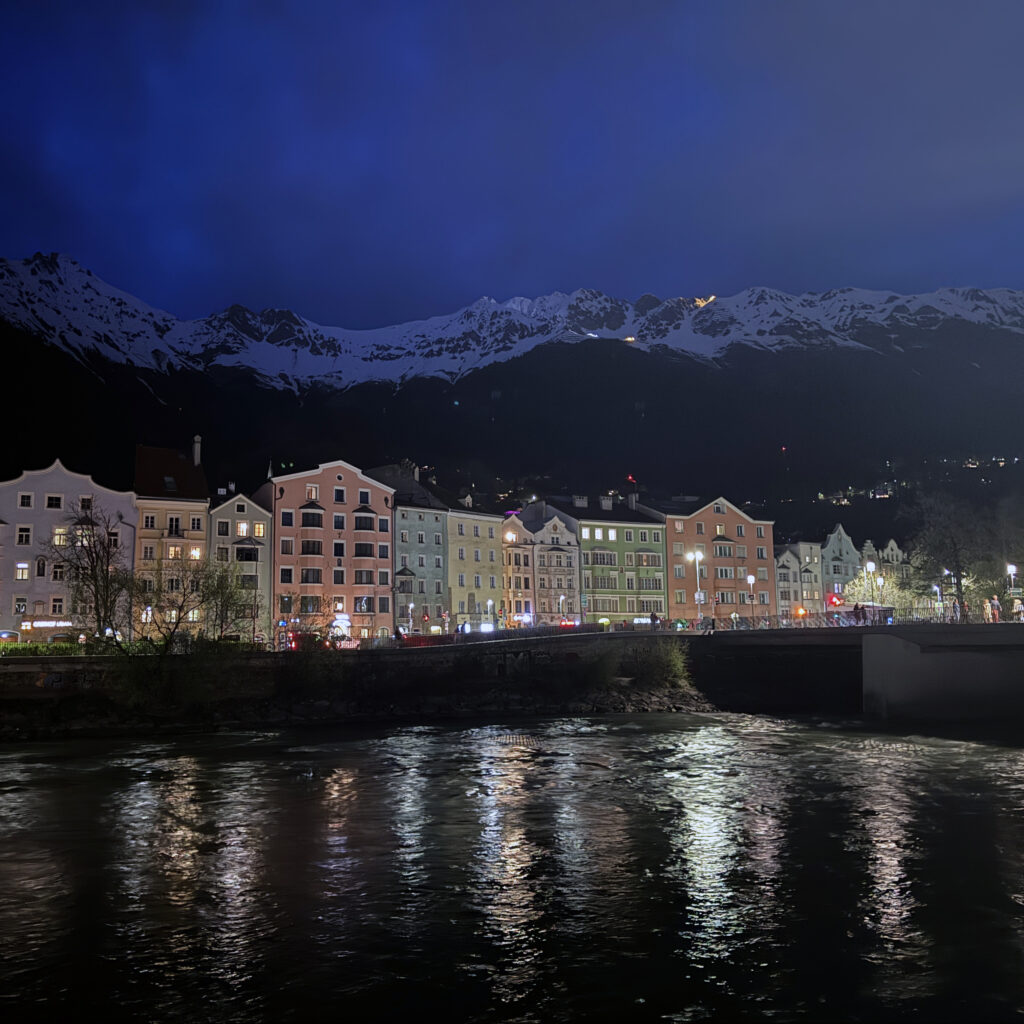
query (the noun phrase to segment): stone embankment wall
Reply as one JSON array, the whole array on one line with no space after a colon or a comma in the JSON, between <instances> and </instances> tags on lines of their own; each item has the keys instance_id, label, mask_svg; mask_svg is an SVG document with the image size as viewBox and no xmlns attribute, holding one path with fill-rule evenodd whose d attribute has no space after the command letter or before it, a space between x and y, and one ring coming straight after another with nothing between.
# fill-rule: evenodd
<instances>
[{"instance_id":1,"label":"stone embankment wall","mask_svg":"<svg viewBox=\"0 0 1024 1024\"><path fill-rule=\"evenodd\" d=\"M433 648L250 655L228 653L167 658L78 657L63 659L0 659L0 736L62 735L341 722L371 717L417 718L488 714L586 714L641 711L707 711L715 709L688 681L684 645L673 637L565 637L533 641L482 643Z\"/></svg>"}]
</instances>

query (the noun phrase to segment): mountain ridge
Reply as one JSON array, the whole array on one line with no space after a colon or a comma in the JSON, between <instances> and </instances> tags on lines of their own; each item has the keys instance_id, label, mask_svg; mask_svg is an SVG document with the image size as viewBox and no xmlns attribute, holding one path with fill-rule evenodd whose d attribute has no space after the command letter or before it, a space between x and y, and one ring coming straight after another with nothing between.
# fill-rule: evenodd
<instances>
[{"instance_id":1,"label":"mountain ridge","mask_svg":"<svg viewBox=\"0 0 1024 1024\"><path fill-rule=\"evenodd\" d=\"M81 362L91 355L157 372L235 368L254 373L264 386L299 392L313 386L342 390L371 381L399 385L424 376L456 381L481 368L515 358L549 342L574 343L598 338L619 340L640 350L661 351L713 364L737 346L769 353L805 349L838 348L879 352L900 348L895 340L909 333L919 347L922 336L952 322L1024 335L1024 292L1007 289L945 288L915 296L847 287L796 296L766 287L750 288L731 296L661 298L647 293L632 302L586 288L531 298L520 296L501 301L485 296L450 314L363 331L319 325L290 310L270 307L257 312L237 304L198 320L182 320L106 283L67 255L38 253L23 260L0 260L0 319L61 348Z\"/></svg>"}]
</instances>

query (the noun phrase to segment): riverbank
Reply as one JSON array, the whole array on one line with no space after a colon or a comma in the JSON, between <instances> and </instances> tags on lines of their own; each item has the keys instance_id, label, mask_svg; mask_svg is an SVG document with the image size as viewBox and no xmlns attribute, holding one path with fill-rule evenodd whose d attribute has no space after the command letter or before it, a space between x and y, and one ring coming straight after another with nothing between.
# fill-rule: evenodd
<instances>
[{"instance_id":1,"label":"riverbank","mask_svg":"<svg viewBox=\"0 0 1024 1024\"><path fill-rule=\"evenodd\" d=\"M567 647L559 656L535 657L492 665L477 648L459 652L455 658L401 657L408 652L380 652L372 658L334 652L252 657L215 656L125 660L79 659L60 664L37 658L22 667L6 664L0 682L0 741L90 736L146 736L242 729L289 728L381 720L425 720L486 715L517 716L669 712L709 712L717 709L691 681L684 648L652 638L582 654Z\"/></svg>"}]
</instances>

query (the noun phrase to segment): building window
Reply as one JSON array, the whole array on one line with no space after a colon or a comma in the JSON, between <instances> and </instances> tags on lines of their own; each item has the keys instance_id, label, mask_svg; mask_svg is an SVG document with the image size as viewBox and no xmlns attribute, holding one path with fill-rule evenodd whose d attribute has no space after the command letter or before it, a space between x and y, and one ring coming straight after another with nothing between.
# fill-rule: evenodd
<instances>
[{"instance_id":1,"label":"building window","mask_svg":"<svg viewBox=\"0 0 1024 1024\"><path fill-rule=\"evenodd\" d=\"M144 545L142 551L142 556L144 561L152 561L155 557L155 547L152 545Z\"/></svg>"},{"instance_id":2,"label":"building window","mask_svg":"<svg viewBox=\"0 0 1024 1024\"><path fill-rule=\"evenodd\" d=\"M345 515L335 513L333 516L333 529L337 531L344 531L346 528L346 522Z\"/></svg>"},{"instance_id":3,"label":"building window","mask_svg":"<svg viewBox=\"0 0 1024 1024\"><path fill-rule=\"evenodd\" d=\"M301 527L306 528L322 528L323 516L322 512L318 511L304 510L301 514Z\"/></svg>"},{"instance_id":4,"label":"building window","mask_svg":"<svg viewBox=\"0 0 1024 1024\"><path fill-rule=\"evenodd\" d=\"M334 585L345 585L345 568L335 568L333 571L333 581Z\"/></svg>"},{"instance_id":5,"label":"building window","mask_svg":"<svg viewBox=\"0 0 1024 1024\"><path fill-rule=\"evenodd\" d=\"M464 525L461 521L457 525L457 532L459 536L464 536Z\"/></svg>"},{"instance_id":6,"label":"building window","mask_svg":"<svg viewBox=\"0 0 1024 1024\"><path fill-rule=\"evenodd\" d=\"M696 530L697 535L703 535L705 531L704 530L704 522L698 522L695 524Z\"/></svg>"},{"instance_id":7,"label":"building window","mask_svg":"<svg viewBox=\"0 0 1024 1024\"><path fill-rule=\"evenodd\" d=\"M167 529L169 534L173 536L177 536L181 535L181 517L169 515L167 519Z\"/></svg>"},{"instance_id":8,"label":"building window","mask_svg":"<svg viewBox=\"0 0 1024 1024\"><path fill-rule=\"evenodd\" d=\"M719 503L715 503L713 506L713 510L715 514L724 514L725 512L724 506Z\"/></svg>"},{"instance_id":9,"label":"building window","mask_svg":"<svg viewBox=\"0 0 1024 1024\"><path fill-rule=\"evenodd\" d=\"M380 559L389 559L389 544L378 544L377 553L377 557ZM420 557L422 561L422 556L420 556Z\"/></svg>"},{"instance_id":10,"label":"building window","mask_svg":"<svg viewBox=\"0 0 1024 1024\"><path fill-rule=\"evenodd\" d=\"M461 573L458 576L458 587L465 587L465 574Z\"/></svg>"},{"instance_id":11,"label":"building window","mask_svg":"<svg viewBox=\"0 0 1024 1024\"><path fill-rule=\"evenodd\" d=\"M27 562L26 563L16 563L15 580L20 581L27 581L29 578L29 566Z\"/></svg>"},{"instance_id":12,"label":"building window","mask_svg":"<svg viewBox=\"0 0 1024 1024\"><path fill-rule=\"evenodd\" d=\"M201 531L203 528L203 521L201 516L191 516L191 531Z\"/></svg>"},{"instance_id":13,"label":"building window","mask_svg":"<svg viewBox=\"0 0 1024 1024\"><path fill-rule=\"evenodd\" d=\"M220 563L227 563L229 560L229 549L225 546L219 546L216 550L216 560Z\"/></svg>"},{"instance_id":14,"label":"building window","mask_svg":"<svg viewBox=\"0 0 1024 1024\"><path fill-rule=\"evenodd\" d=\"M18 507L31 509L33 506L33 501L34 497L32 493L22 492L18 496Z\"/></svg>"},{"instance_id":15,"label":"building window","mask_svg":"<svg viewBox=\"0 0 1024 1024\"><path fill-rule=\"evenodd\" d=\"M359 505L369 505L371 500L370 490L366 489L359 489Z\"/></svg>"},{"instance_id":16,"label":"building window","mask_svg":"<svg viewBox=\"0 0 1024 1024\"><path fill-rule=\"evenodd\" d=\"M756 557L759 559L766 559L766 548L761 546L756 548Z\"/></svg>"},{"instance_id":17,"label":"building window","mask_svg":"<svg viewBox=\"0 0 1024 1024\"><path fill-rule=\"evenodd\" d=\"M343 487L334 487L334 503L338 504L342 504L346 502L346 489Z\"/></svg>"},{"instance_id":18,"label":"building window","mask_svg":"<svg viewBox=\"0 0 1024 1024\"><path fill-rule=\"evenodd\" d=\"M479 547L474 550L474 561L478 562L481 561L481 553Z\"/></svg>"},{"instance_id":19,"label":"building window","mask_svg":"<svg viewBox=\"0 0 1024 1024\"><path fill-rule=\"evenodd\" d=\"M373 516L357 515L354 518L354 530L361 531L374 532L374 520Z\"/></svg>"},{"instance_id":20,"label":"building window","mask_svg":"<svg viewBox=\"0 0 1024 1024\"><path fill-rule=\"evenodd\" d=\"M736 533L737 537L743 537L745 534L745 529L743 524L737 524L736 529Z\"/></svg>"},{"instance_id":21,"label":"building window","mask_svg":"<svg viewBox=\"0 0 1024 1024\"><path fill-rule=\"evenodd\" d=\"M300 583L305 584L322 584L322 569L318 568L300 568Z\"/></svg>"},{"instance_id":22,"label":"building window","mask_svg":"<svg viewBox=\"0 0 1024 1024\"><path fill-rule=\"evenodd\" d=\"M359 558L374 558L374 547L372 543L357 543L354 544L354 557Z\"/></svg>"},{"instance_id":23,"label":"building window","mask_svg":"<svg viewBox=\"0 0 1024 1024\"><path fill-rule=\"evenodd\" d=\"M725 525L720 523L715 525L715 530L716 536L724 536L726 531Z\"/></svg>"},{"instance_id":24,"label":"building window","mask_svg":"<svg viewBox=\"0 0 1024 1024\"><path fill-rule=\"evenodd\" d=\"M55 616L63 614L64 608L64 598L61 596L54 596L51 600L51 614Z\"/></svg>"},{"instance_id":25,"label":"building window","mask_svg":"<svg viewBox=\"0 0 1024 1024\"><path fill-rule=\"evenodd\" d=\"M763 526L756 526L756 536L759 538L764 538L765 535Z\"/></svg>"},{"instance_id":26,"label":"building window","mask_svg":"<svg viewBox=\"0 0 1024 1024\"><path fill-rule=\"evenodd\" d=\"M385 533L389 533L389 520L383 516L378 519L378 532Z\"/></svg>"},{"instance_id":27,"label":"building window","mask_svg":"<svg viewBox=\"0 0 1024 1024\"><path fill-rule=\"evenodd\" d=\"M590 540L590 528L586 526L582 526L580 531L582 540Z\"/></svg>"},{"instance_id":28,"label":"building window","mask_svg":"<svg viewBox=\"0 0 1024 1024\"><path fill-rule=\"evenodd\" d=\"M344 558L346 545L345 541L333 541L333 556L336 558Z\"/></svg>"},{"instance_id":29,"label":"building window","mask_svg":"<svg viewBox=\"0 0 1024 1024\"><path fill-rule=\"evenodd\" d=\"M390 600L388 596L380 596L378 599L378 611L382 613L388 613L390 610Z\"/></svg>"},{"instance_id":30,"label":"building window","mask_svg":"<svg viewBox=\"0 0 1024 1024\"><path fill-rule=\"evenodd\" d=\"M63 496L61 495L48 494L46 497L46 508L49 510L61 510L63 507Z\"/></svg>"},{"instance_id":31,"label":"building window","mask_svg":"<svg viewBox=\"0 0 1024 1024\"><path fill-rule=\"evenodd\" d=\"M293 584L293 567L282 567L280 570L280 580L281 584Z\"/></svg>"},{"instance_id":32,"label":"building window","mask_svg":"<svg viewBox=\"0 0 1024 1024\"><path fill-rule=\"evenodd\" d=\"M281 510L281 527L292 527L294 524L294 510Z\"/></svg>"},{"instance_id":33,"label":"building window","mask_svg":"<svg viewBox=\"0 0 1024 1024\"><path fill-rule=\"evenodd\" d=\"M240 538L245 538L249 536L249 522L242 520L236 521L236 536Z\"/></svg>"},{"instance_id":34,"label":"building window","mask_svg":"<svg viewBox=\"0 0 1024 1024\"><path fill-rule=\"evenodd\" d=\"M319 614L320 610L321 600L319 595L302 595L299 600L299 608L300 614Z\"/></svg>"},{"instance_id":35,"label":"building window","mask_svg":"<svg viewBox=\"0 0 1024 1024\"><path fill-rule=\"evenodd\" d=\"M195 545L190 548L189 554L189 558L194 561L200 560L202 556L202 550L200 546L195 546Z\"/></svg>"},{"instance_id":36,"label":"building window","mask_svg":"<svg viewBox=\"0 0 1024 1024\"><path fill-rule=\"evenodd\" d=\"M152 530L156 529L156 516L153 514L145 514L143 517L143 529Z\"/></svg>"},{"instance_id":37,"label":"building window","mask_svg":"<svg viewBox=\"0 0 1024 1024\"><path fill-rule=\"evenodd\" d=\"M306 501L317 501L319 496L319 485L315 484L306 484L305 489L305 497Z\"/></svg>"},{"instance_id":38,"label":"building window","mask_svg":"<svg viewBox=\"0 0 1024 1024\"><path fill-rule=\"evenodd\" d=\"M217 536L221 537L225 537L229 536L229 524L227 520L217 520Z\"/></svg>"},{"instance_id":39,"label":"building window","mask_svg":"<svg viewBox=\"0 0 1024 1024\"><path fill-rule=\"evenodd\" d=\"M279 598L279 610L281 614L288 614L291 612L293 603L291 595L281 595Z\"/></svg>"},{"instance_id":40,"label":"building window","mask_svg":"<svg viewBox=\"0 0 1024 1024\"><path fill-rule=\"evenodd\" d=\"M479 524L473 524L473 537L480 537L480 528Z\"/></svg>"},{"instance_id":41,"label":"building window","mask_svg":"<svg viewBox=\"0 0 1024 1024\"><path fill-rule=\"evenodd\" d=\"M439 533L434 533L434 545L442 545L442 535Z\"/></svg>"},{"instance_id":42,"label":"building window","mask_svg":"<svg viewBox=\"0 0 1024 1024\"><path fill-rule=\"evenodd\" d=\"M265 535L265 524L260 522L253 523L253 536L257 538L263 538Z\"/></svg>"},{"instance_id":43,"label":"building window","mask_svg":"<svg viewBox=\"0 0 1024 1024\"><path fill-rule=\"evenodd\" d=\"M765 591L759 591L758 594L758 600L759 604L764 605L769 605L769 593Z\"/></svg>"},{"instance_id":44,"label":"building window","mask_svg":"<svg viewBox=\"0 0 1024 1024\"><path fill-rule=\"evenodd\" d=\"M31 526L22 526L20 524L17 528L16 544L20 546L30 546L32 542L32 531Z\"/></svg>"},{"instance_id":45,"label":"building window","mask_svg":"<svg viewBox=\"0 0 1024 1024\"><path fill-rule=\"evenodd\" d=\"M183 549L181 545L168 545L167 550L167 558L180 560L182 557Z\"/></svg>"}]
</instances>

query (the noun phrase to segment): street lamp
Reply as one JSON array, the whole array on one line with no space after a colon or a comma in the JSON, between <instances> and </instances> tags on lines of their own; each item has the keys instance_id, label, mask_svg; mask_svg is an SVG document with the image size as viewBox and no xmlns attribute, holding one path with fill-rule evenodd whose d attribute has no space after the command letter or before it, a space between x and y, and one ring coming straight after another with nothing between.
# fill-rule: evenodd
<instances>
[{"instance_id":1,"label":"street lamp","mask_svg":"<svg viewBox=\"0 0 1024 1024\"><path fill-rule=\"evenodd\" d=\"M748 574L746 579L749 590L749 594L750 612L751 626L753 626L754 612L754 595L753 588L755 581L755 576L752 574Z\"/></svg>"},{"instance_id":2,"label":"street lamp","mask_svg":"<svg viewBox=\"0 0 1024 1024\"><path fill-rule=\"evenodd\" d=\"M565 594L559 596L559 609L560 619L564 617L563 612L563 604L565 600Z\"/></svg>"},{"instance_id":3,"label":"street lamp","mask_svg":"<svg viewBox=\"0 0 1024 1024\"><path fill-rule=\"evenodd\" d=\"M1007 573L1010 578L1010 590L1014 589L1015 583L1015 577L1017 573L1017 566L1014 564L1007 564L1006 569Z\"/></svg>"},{"instance_id":4,"label":"street lamp","mask_svg":"<svg viewBox=\"0 0 1024 1024\"><path fill-rule=\"evenodd\" d=\"M868 561L865 565L864 569L865 573L865 582L869 589L871 603L874 604L874 573L876 566L873 561Z\"/></svg>"},{"instance_id":5,"label":"street lamp","mask_svg":"<svg viewBox=\"0 0 1024 1024\"><path fill-rule=\"evenodd\" d=\"M878 589L879 599L879 604L882 605L883 603L883 590L884 578L881 574L877 578Z\"/></svg>"},{"instance_id":6,"label":"street lamp","mask_svg":"<svg viewBox=\"0 0 1024 1024\"><path fill-rule=\"evenodd\" d=\"M493 617L492 612L493 600L488 598L487 603L487 607L488 619L493 622Z\"/></svg>"},{"instance_id":7,"label":"street lamp","mask_svg":"<svg viewBox=\"0 0 1024 1024\"><path fill-rule=\"evenodd\" d=\"M704 556L702 552L696 550L687 554L686 559L695 563L696 577L695 602L697 607L697 612L698 624L702 621L703 617L702 612L702 605L700 601L701 588L700 577L700 563Z\"/></svg>"},{"instance_id":8,"label":"street lamp","mask_svg":"<svg viewBox=\"0 0 1024 1024\"><path fill-rule=\"evenodd\" d=\"M408 606L409 612L409 634L411 635L413 631L413 619L414 603L410 602Z\"/></svg>"}]
</instances>

